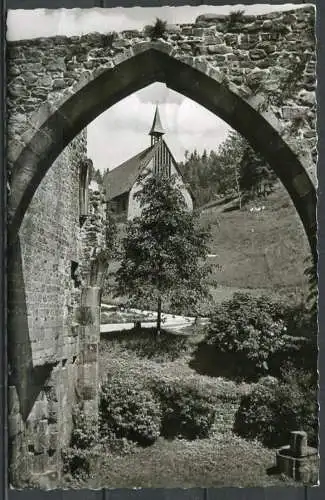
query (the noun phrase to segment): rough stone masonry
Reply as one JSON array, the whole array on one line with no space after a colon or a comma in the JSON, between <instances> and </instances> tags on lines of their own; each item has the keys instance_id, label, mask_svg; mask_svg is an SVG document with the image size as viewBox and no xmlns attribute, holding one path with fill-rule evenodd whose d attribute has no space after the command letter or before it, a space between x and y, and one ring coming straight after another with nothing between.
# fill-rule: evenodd
<instances>
[{"instance_id":1,"label":"rough stone masonry","mask_svg":"<svg viewBox=\"0 0 325 500\"><path fill-rule=\"evenodd\" d=\"M172 46L172 56L188 63L201 63L202 69L208 64L224 76L225 81L234 86L244 98L253 95L261 96L261 105L269 106L282 123L288 142L300 154L307 154L311 161L317 159L315 126L316 108L315 87L316 83L315 22L315 10L312 6L291 11L257 16L245 16L233 21L227 16L204 15L197 18L194 24L170 26L160 44ZM145 32L132 30L119 33L100 34L96 33L82 36L42 38L34 40L11 42L8 46L8 62L9 160L13 161L31 136L30 123L41 119L39 109L46 103L54 109L63 97L77 91L86 81L90 81L108 68L118 64L128 57L133 50L150 41ZM286 96L278 83L296 78L293 94ZM292 121L297 125L297 133L292 134Z\"/></svg>"},{"instance_id":2,"label":"rough stone masonry","mask_svg":"<svg viewBox=\"0 0 325 500\"><path fill-rule=\"evenodd\" d=\"M82 404L86 412L97 413L97 354L99 338L100 283L104 264L102 257L104 245L104 215L100 192L95 190L91 195L89 216L80 220L80 174L86 160L86 135L83 131L62 152L40 183L24 218L16 245L11 249L9 280L9 333L10 367L9 407L11 482L16 488L33 482L44 487L55 486L60 476L62 465L61 452L69 443L72 426L72 412L75 404ZM258 16L244 16L236 20L227 17L201 16L192 24L169 27L163 40L158 42L163 49L168 48L174 57L190 64L194 62L204 69L209 65L245 99L252 96L259 97L261 107L271 109L280 121L283 133L292 149L304 160L315 179L316 141L315 63L314 9L308 7L294 11ZM8 155L10 168L51 109L56 110L63 98L67 98L88 82L150 43L145 31L127 31L122 33L92 34L76 37L55 37L8 43ZM279 81L290 82L295 77L293 93L279 91Z\"/></svg>"},{"instance_id":3,"label":"rough stone masonry","mask_svg":"<svg viewBox=\"0 0 325 500\"><path fill-rule=\"evenodd\" d=\"M72 417L74 409L81 406L86 414L97 414L97 352L99 339L100 309L100 257L105 247L105 206L103 193L90 184L87 216L80 217L80 171L86 162L86 132L75 138L54 163L37 190L23 221L18 241L12 250L8 283L9 299L9 312L8 316L10 365L9 388L10 480L14 486L21 487L35 484L44 487L55 487L59 480L62 467L61 451L69 446L73 422Z\"/></svg>"}]
</instances>

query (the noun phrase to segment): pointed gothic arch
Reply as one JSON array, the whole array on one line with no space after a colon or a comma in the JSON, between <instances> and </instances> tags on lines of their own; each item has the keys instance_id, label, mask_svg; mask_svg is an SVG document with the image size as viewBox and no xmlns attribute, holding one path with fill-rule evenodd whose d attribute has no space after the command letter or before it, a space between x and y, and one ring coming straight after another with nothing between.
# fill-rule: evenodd
<instances>
[{"instance_id":1,"label":"pointed gothic arch","mask_svg":"<svg viewBox=\"0 0 325 500\"><path fill-rule=\"evenodd\" d=\"M184 60L179 56L173 55L173 47L167 43L157 42L142 42L128 51L98 72L84 74L78 83L54 106L47 104L42 106L31 124L29 143L18 153L13 163L9 207L9 242L13 242L17 235L25 213L38 186L56 158L76 135L100 114L122 99L142 88L156 81L165 83L168 87L195 101L221 118L246 138L253 148L261 153L282 182L289 194L301 219L309 241L314 262L317 263L316 212L316 191L301 161L281 136L281 131L274 116L269 113L261 112L255 98L246 99L239 95L235 86L226 82L220 73L206 63Z\"/></svg>"}]
</instances>

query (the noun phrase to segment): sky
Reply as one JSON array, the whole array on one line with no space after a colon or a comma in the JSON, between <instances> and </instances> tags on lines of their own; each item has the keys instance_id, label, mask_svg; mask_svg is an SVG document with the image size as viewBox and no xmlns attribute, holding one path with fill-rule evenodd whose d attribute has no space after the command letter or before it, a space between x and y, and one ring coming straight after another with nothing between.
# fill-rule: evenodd
<instances>
[{"instance_id":1,"label":"sky","mask_svg":"<svg viewBox=\"0 0 325 500\"><path fill-rule=\"evenodd\" d=\"M195 148L199 151L215 149L225 140L230 129L226 123L204 108L193 101L169 89L163 83L154 83L122 100L103 113L87 127L88 145L88 156L93 160L95 168L102 171L113 168L150 145L149 131L153 118L156 104L159 104L162 122L166 132L165 139L177 161L182 161L186 150L191 151ZM236 10L244 10L246 14L261 14L273 11L296 9L298 4L273 5L261 4L245 5L239 4L235 6L197 6L141 8L83 9L57 9L9 10L7 20L7 40L15 40L60 35L70 36L96 32L106 33L112 31L120 31L130 29L141 29L148 24L153 24L157 16L171 24L180 24L194 22L197 16L206 13L227 14Z\"/></svg>"}]
</instances>

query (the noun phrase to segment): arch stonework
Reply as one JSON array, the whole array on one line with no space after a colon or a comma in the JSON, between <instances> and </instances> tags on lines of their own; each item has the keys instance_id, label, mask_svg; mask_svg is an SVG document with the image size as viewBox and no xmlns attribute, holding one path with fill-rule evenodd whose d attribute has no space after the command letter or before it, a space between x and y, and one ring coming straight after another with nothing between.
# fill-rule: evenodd
<instances>
[{"instance_id":1,"label":"arch stonework","mask_svg":"<svg viewBox=\"0 0 325 500\"><path fill-rule=\"evenodd\" d=\"M14 239L17 234L24 214L37 187L55 159L69 142L85 127L102 112L123 98L149 84L158 81L194 100L216 114L244 136L254 148L262 153L287 189L302 220L315 261L317 259L316 242L316 192L310 177L315 177L315 151L316 145L314 84L315 86L314 43L310 31L314 16L313 7L290 12L253 17L246 16L244 24L233 28L222 18L198 18L196 24L175 27L168 32L165 40L149 41L144 33L132 31L109 35L96 34L70 38L58 37L14 43L9 49L9 75L14 76L9 83L9 135L12 139L8 146L11 175L9 204L10 222L9 236ZM290 95L282 103L269 96L276 95L276 86L281 78L291 74L293 61L300 59L304 53L303 69L296 83L295 102ZM44 63L36 62L46 47L50 55ZM294 120L300 121L300 130L293 132L290 128ZM33 79L31 71L35 65L41 78ZM306 28L305 37L301 39L303 22ZM22 111L30 113L23 120ZM27 90L21 88L27 80Z\"/></svg>"},{"instance_id":2,"label":"arch stonework","mask_svg":"<svg viewBox=\"0 0 325 500\"><path fill-rule=\"evenodd\" d=\"M79 83L56 104L54 110L45 105L40 110L44 121L38 124L38 128L32 128L33 136L15 161L12 174L10 203L12 236L17 232L25 212L37 187L55 159L69 142L86 126L103 111L131 93L155 81L160 81L203 105L245 136L254 148L262 153L287 189L295 205L304 225L315 258L316 249L315 244L316 222L315 218L316 198L315 189L303 165L304 161L288 145L283 137L283 131L277 118L270 110L260 111L258 98L242 98L235 87L229 83L225 86L223 80L223 75L209 66L194 62L190 65L172 57L173 47L167 44L153 42L136 45L118 65L104 70L96 77L83 78Z\"/></svg>"}]
</instances>

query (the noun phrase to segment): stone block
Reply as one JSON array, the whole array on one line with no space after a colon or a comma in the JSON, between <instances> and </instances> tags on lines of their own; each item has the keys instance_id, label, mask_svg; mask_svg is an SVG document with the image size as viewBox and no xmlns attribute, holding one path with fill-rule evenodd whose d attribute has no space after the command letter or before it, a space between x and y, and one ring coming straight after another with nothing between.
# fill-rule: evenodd
<instances>
[{"instance_id":1,"label":"stone block","mask_svg":"<svg viewBox=\"0 0 325 500\"><path fill-rule=\"evenodd\" d=\"M265 50L259 49L253 49L255 50L251 50L249 53L251 60L255 61L256 60L261 59L267 56Z\"/></svg>"},{"instance_id":2,"label":"stone block","mask_svg":"<svg viewBox=\"0 0 325 500\"><path fill-rule=\"evenodd\" d=\"M213 45L210 45L207 47L208 51L208 53L215 54L228 54L232 52L232 48L230 47L228 47L224 44L217 44Z\"/></svg>"},{"instance_id":3,"label":"stone block","mask_svg":"<svg viewBox=\"0 0 325 500\"><path fill-rule=\"evenodd\" d=\"M308 448L307 443L307 433L303 431L295 431L290 433L290 441L289 439L290 450L292 454L292 456L297 457L303 457L307 455Z\"/></svg>"},{"instance_id":4,"label":"stone block","mask_svg":"<svg viewBox=\"0 0 325 500\"><path fill-rule=\"evenodd\" d=\"M48 465L49 459L48 455L45 451L44 453L36 454L37 455L32 455L31 459L32 467L30 471L30 472L33 471L33 473L41 473L45 472L48 468Z\"/></svg>"},{"instance_id":5,"label":"stone block","mask_svg":"<svg viewBox=\"0 0 325 500\"><path fill-rule=\"evenodd\" d=\"M282 109L282 116L284 120L293 120L298 118L302 118L306 117L307 113L308 113L309 109L308 107L298 106L283 106Z\"/></svg>"},{"instance_id":6,"label":"stone block","mask_svg":"<svg viewBox=\"0 0 325 500\"><path fill-rule=\"evenodd\" d=\"M33 409L33 415L36 421L46 419L48 418L48 404L47 400L43 399L35 402Z\"/></svg>"},{"instance_id":7,"label":"stone block","mask_svg":"<svg viewBox=\"0 0 325 500\"><path fill-rule=\"evenodd\" d=\"M9 415L12 414L16 415L15 414L19 413L20 409L19 399L16 387L14 386L9 386L8 389L8 411Z\"/></svg>"},{"instance_id":8,"label":"stone block","mask_svg":"<svg viewBox=\"0 0 325 500\"><path fill-rule=\"evenodd\" d=\"M58 401L54 401L50 400L48 403L48 423L55 423L59 420L58 419L60 408L60 406Z\"/></svg>"},{"instance_id":9,"label":"stone block","mask_svg":"<svg viewBox=\"0 0 325 500\"><path fill-rule=\"evenodd\" d=\"M22 419L20 414L18 413L19 414L9 415L8 420L8 431L9 437L10 439L14 437L18 434L22 432L23 428L23 424Z\"/></svg>"},{"instance_id":10,"label":"stone block","mask_svg":"<svg viewBox=\"0 0 325 500\"><path fill-rule=\"evenodd\" d=\"M49 430L48 421L47 419L43 419L38 422L37 428L37 432L35 438L34 448L36 453L47 453L47 451L49 447Z\"/></svg>"}]
</instances>

